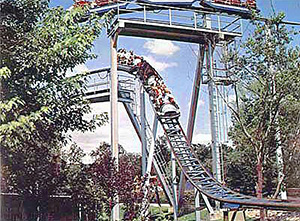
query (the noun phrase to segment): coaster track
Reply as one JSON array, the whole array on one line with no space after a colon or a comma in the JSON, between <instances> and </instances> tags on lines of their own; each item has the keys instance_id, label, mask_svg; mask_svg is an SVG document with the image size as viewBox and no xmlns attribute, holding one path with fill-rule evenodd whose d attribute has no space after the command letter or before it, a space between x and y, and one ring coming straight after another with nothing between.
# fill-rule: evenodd
<instances>
[{"instance_id":1,"label":"coaster track","mask_svg":"<svg viewBox=\"0 0 300 221\"><path fill-rule=\"evenodd\" d=\"M164 109L161 107L157 107L157 102L153 97L154 92L149 84L149 78L154 75L158 77L158 79L163 79L154 68L146 61L142 57L131 54L125 57L124 53L128 53L124 49L120 49L121 53L118 53L118 64L120 65L129 67L130 71L135 73L141 80L152 101L156 115L163 129L171 148L171 150L174 154L177 161L185 176L195 188L209 198L220 202L227 203L236 204L243 208L261 208L283 210L300 210L300 203L293 203L282 200L258 198L241 194L230 189L219 182L213 177L197 158L195 153L188 141L179 121L180 113L166 114L160 112Z\"/></svg>"}]
</instances>

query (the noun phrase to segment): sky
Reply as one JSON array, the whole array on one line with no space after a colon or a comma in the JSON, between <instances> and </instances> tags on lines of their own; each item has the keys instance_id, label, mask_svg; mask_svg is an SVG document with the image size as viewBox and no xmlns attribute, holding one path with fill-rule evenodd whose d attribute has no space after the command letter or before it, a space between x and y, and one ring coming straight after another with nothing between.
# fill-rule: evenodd
<instances>
[{"instance_id":1,"label":"sky","mask_svg":"<svg viewBox=\"0 0 300 221\"><path fill-rule=\"evenodd\" d=\"M164 79L167 86L169 87L180 107L181 113L180 121L183 128L186 128L192 87L194 75L196 68L198 46L194 44L170 41L129 37L124 37L120 36L118 43L118 48L125 48L129 50L134 50L136 54L144 56L149 63L157 69ZM203 86L201 90L199 101L193 140L194 143L209 143L211 138L210 131L208 104L208 96L207 87ZM277 13L282 11L287 15L285 20L296 21L300 22L300 18L299 14L300 8L300 0L257 0L257 4L263 16L267 17L273 14L273 10ZM97 59L89 61L75 68L74 73L110 66L110 44L104 29L101 35L95 42L93 52L98 55ZM134 152L141 152L141 144L122 105L119 103L119 142L127 151ZM107 124L90 133L72 133L73 138L87 153L99 145L102 141L110 142L110 126ZM50 7L62 6L66 9L73 4L73 0L51 0ZM104 111L109 112L109 103L102 103L98 104L92 104L93 114ZM242 39L251 34L252 28L247 21L243 22L244 35ZM299 35L294 44L300 45Z\"/></svg>"}]
</instances>

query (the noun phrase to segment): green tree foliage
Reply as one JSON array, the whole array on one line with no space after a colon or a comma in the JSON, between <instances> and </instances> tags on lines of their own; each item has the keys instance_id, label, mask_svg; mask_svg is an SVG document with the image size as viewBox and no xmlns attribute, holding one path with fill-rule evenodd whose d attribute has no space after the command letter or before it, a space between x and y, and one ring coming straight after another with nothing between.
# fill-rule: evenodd
<instances>
[{"instance_id":1,"label":"green tree foliage","mask_svg":"<svg viewBox=\"0 0 300 221\"><path fill-rule=\"evenodd\" d=\"M231 61L231 74L235 76L239 80L236 89L237 98L235 108L232 108L233 121L233 125L230 136L234 143L236 149L230 157L232 162L240 162L241 166L245 162L244 166L241 169L240 174L248 171L246 176L253 177L253 169L256 168L256 192L258 197L262 197L262 193L264 185L273 187L276 179L276 169L275 152L280 144L283 148L285 156L289 155L291 148L295 148L295 141L299 140L299 130L300 126L299 122L300 86L300 61L299 59L300 51L299 47L292 46L292 36L294 33L287 30L285 26L279 23L285 16L281 14L264 23L256 22L253 36L249 37L243 47L243 54L232 53L229 61ZM286 170L287 176L294 177L292 170ZM285 160L286 165L290 165L287 156Z\"/></svg>"},{"instance_id":2,"label":"green tree foliage","mask_svg":"<svg viewBox=\"0 0 300 221\"><path fill-rule=\"evenodd\" d=\"M81 207L82 211L89 219L104 220L110 220L111 213L114 206L116 204L115 197L118 196L123 205L125 211L124 216L124 220L133 220L139 216L140 204L143 196L142 187L143 183L141 181L140 171L135 169L137 162L136 155L121 151L120 154L119 166L117 166L111 152L110 147L107 143L102 143L96 150L91 152L90 155L93 160L91 164L83 164L82 159L85 155L80 148L74 145L64 156L68 156L64 160L69 162L65 166L69 168L65 170L69 174L66 176L68 179L67 185L62 188L62 192L72 196L73 204Z\"/></svg>"},{"instance_id":3,"label":"green tree foliage","mask_svg":"<svg viewBox=\"0 0 300 221\"><path fill-rule=\"evenodd\" d=\"M29 213L28 220L36 220L35 212L37 208L42 211L47 209L47 200L63 183L64 178L57 174L55 167L57 159L61 158L61 149L70 139L66 132L78 130L82 132L95 129L96 125L101 125L107 121L107 116L103 114L95 117L91 120L84 120L83 115L90 112L89 104L84 98L85 82L81 76L66 78L66 71L95 57L90 51L94 41L100 33L102 25L97 16L92 16L82 23L77 23L85 13L85 9L79 7L69 11L65 11L60 7L49 9L47 0L0 0L1 13L0 35L1 53L0 86L0 138L2 165L2 170L7 171L8 191L13 191L21 195L26 202L31 202L24 205Z\"/></svg>"},{"instance_id":4,"label":"green tree foliage","mask_svg":"<svg viewBox=\"0 0 300 221\"><path fill-rule=\"evenodd\" d=\"M212 154L211 147L210 145L198 144L193 144L192 146L194 150L197 157L207 170L208 169L211 173L212 169Z\"/></svg>"}]
</instances>

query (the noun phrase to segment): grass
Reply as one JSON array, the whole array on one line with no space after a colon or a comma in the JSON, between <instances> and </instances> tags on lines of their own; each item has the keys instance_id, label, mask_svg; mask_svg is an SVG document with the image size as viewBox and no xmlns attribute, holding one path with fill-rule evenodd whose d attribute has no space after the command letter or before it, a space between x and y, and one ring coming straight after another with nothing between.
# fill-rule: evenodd
<instances>
[{"instance_id":1,"label":"grass","mask_svg":"<svg viewBox=\"0 0 300 221\"><path fill-rule=\"evenodd\" d=\"M153 217L157 217L156 221L157 220L169 220L168 218L166 219L166 218L164 219L163 217L167 217L168 213L169 215L171 214L170 207L162 206L163 207L158 207L150 206L150 213ZM186 214L178 218L179 221L196 221L195 212L191 212L193 213ZM201 218L201 220L209 220L209 215L206 209L202 210L201 210L200 214ZM120 217L123 217L124 211L121 207L120 213ZM246 220L247 221L251 221L255 220L255 219L247 217ZM218 221L220 221L223 219L218 219Z\"/></svg>"},{"instance_id":2,"label":"grass","mask_svg":"<svg viewBox=\"0 0 300 221\"><path fill-rule=\"evenodd\" d=\"M193 212L188 214L187 214L180 217L179 218L178 220L181 221L195 221L196 219L195 212ZM206 220L208 216L208 212L205 210L201 210L200 213L201 220Z\"/></svg>"}]
</instances>

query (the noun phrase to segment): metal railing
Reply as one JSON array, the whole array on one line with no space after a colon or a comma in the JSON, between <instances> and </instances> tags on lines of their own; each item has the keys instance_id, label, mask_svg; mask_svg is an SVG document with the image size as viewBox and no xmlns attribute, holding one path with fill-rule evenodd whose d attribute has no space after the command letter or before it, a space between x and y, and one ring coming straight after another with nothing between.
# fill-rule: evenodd
<instances>
[{"instance_id":1,"label":"metal railing","mask_svg":"<svg viewBox=\"0 0 300 221\"><path fill-rule=\"evenodd\" d=\"M192 8L184 8L160 5L153 5L145 3L133 3L129 4L125 9L124 4L127 1L118 1L116 8L116 14L115 19L112 20L112 25L118 20L141 22L143 23L161 25L166 25L179 28L189 28L197 30L208 30L216 32L224 33L228 33L240 35L242 34L242 19L235 15L228 15L223 13L202 11L203 10ZM207 25L207 21L209 21L211 25Z\"/></svg>"},{"instance_id":2,"label":"metal railing","mask_svg":"<svg viewBox=\"0 0 300 221\"><path fill-rule=\"evenodd\" d=\"M92 92L108 90L110 87L110 76L109 69L107 68L105 69L101 69L93 71L86 77L87 81L87 93ZM135 77L129 74L127 74L119 73L118 76L119 90L125 90L130 92L134 92L135 88Z\"/></svg>"}]
</instances>

